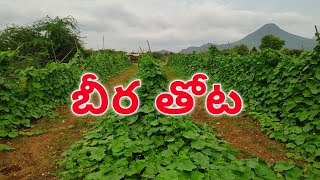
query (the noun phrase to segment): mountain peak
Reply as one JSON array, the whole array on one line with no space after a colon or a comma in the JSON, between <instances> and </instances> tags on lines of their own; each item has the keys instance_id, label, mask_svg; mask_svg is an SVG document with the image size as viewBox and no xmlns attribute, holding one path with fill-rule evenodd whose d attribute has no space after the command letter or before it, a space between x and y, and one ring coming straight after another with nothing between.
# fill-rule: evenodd
<instances>
[{"instance_id":1,"label":"mountain peak","mask_svg":"<svg viewBox=\"0 0 320 180\"><path fill-rule=\"evenodd\" d=\"M276 27L280 28L274 23L268 23L263 26L270 27Z\"/></svg>"},{"instance_id":2,"label":"mountain peak","mask_svg":"<svg viewBox=\"0 0 320 180\"><path fill-rule=\"evenodd\" d=\"M267 24L266 24L259 29L272 30L278 30L281 28L274 23L269 23Z\"/></svg>"}]
</instances>

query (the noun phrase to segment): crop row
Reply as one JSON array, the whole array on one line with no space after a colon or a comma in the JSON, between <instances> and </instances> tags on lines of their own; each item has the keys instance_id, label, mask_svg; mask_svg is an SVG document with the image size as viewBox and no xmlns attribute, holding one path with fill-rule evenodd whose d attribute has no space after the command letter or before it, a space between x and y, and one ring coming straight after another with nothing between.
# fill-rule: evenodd
<instances>
[{"instance_id":1,"label":"crop row","mask_svg":"<svg viewBox=\"0 0 320 180\"><path fill-rule=\"evenodd\" d=\"M17 130L20 127L30 127L30 121L44 117L51 117L54 108L70 101L70 95L73 90L75 90L79 82L79 79L84 71L95 71L100 72L102 68L106 70L100 77L105 79L122 71L127 67L130 66L130 62L126 56L122 54L110 53L97 53L86 59L82 59L78 53L69 63L49 63L46 67L39 69L33 67L29 67L25 69L18 70L14 70L11 62L16 58L17 54L13 51L5 51L0 53L0 137L15 137L19 134Z\"/></svg>"},{"instance_id":2,"label":"crop row","mask_svg":"<svg viewBox=\"0 0 320 180\"><path fill-rule=\"evenodd\" d=\"M244 101L246 113L259 120L262 127L270 137L285 143L288 148L293 148L295 153L288 153L288 157L303 158L309 162L313 163L314 167L320 168L320 39L318 39L319 43L317 47L311 52L305 52L298 58L281 54L281 52L268 49L261 52L255 53L245 56L241 56L236 54L228 55L224 55L212 48L207 53L183 55L174 55L170 57L169 66L184 74L185 76L189 76L197 72L204 72L208 74L211 79L211 83L221 83L225 89L234 89L241 94Z\"/></svg>"},{"instance_id":3,"label":"crop row","mask_svg":"<svg viewBox=\"0 0 320 180\"><path fill-rule=\"evenodd\" d=\"M263 161L259 159L236 159L238 152L227 145L222 141L217 138L210 128L204 125L197 125L192 122L189 116L166 116L156 111L154 104L155 97L161 92L165 91L168 84L166 76L152 58L147 54L142 57L139 61L139 71L137 76L143 83L138 92L140 98L141 106L136 114L129 116L121 116L111 112L100 118L91 131L84 135L83 139L73 144L70 149L64 152L58 162L61 168L60 179L167 179L258 179L277 179L288 178L297 179L302 178L311 179L315 178L319 175L319 171L311 168L304 169L288 162L281 162L271 167Z\"/></svg>"}]
</instances>

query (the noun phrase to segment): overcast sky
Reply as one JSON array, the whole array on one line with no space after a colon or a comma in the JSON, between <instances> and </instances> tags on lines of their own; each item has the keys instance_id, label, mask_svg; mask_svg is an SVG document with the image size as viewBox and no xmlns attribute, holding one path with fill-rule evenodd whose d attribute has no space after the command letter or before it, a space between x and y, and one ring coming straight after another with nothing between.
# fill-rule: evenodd
<instances>
[{"instance_id":1,"label":"overcast sky","mask_svg":"<svg viewBox=\"0 0 320 180\"><path fill-rule=\"evenodd\" d=\"M320 4L320 0L192 0L130 0L125 1L117 0L0 0L0 29L5 28L9 24L25 25L41 18L47 15L51 17L59 16L64 17L71 15L79 21L86 47L96 49L98 47L102 48L102 37L105 36L105 48L129 51L138 50L139 46L146 48L147 46L146 40L150 41L152 50L159 50L164 49L174 51L178 51L189 46L198 46L210 42L219 44L238 40L267 23L275 23L283 29L292 33L302 36L310 38L314 37L314 25L319 23L320 15L319 10Z\"/></svg>"}]
</instances>

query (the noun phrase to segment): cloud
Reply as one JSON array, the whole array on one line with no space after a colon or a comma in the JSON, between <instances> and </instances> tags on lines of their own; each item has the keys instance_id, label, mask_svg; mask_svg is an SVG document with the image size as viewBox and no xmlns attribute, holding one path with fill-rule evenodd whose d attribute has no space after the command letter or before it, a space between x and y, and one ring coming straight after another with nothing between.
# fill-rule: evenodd
<instances>
[{"instance_id":1,"label":"cloud","mask_svg":"<svg viewBox=\"0 0 320 180\"><path fill-rule=\"evenodd\" d=\"M179 1L157 0L122 1L110 0L106 1L94 0L90 1L80 0L72 0L68 1L60 0L50 1L46 0L40 1L41 0L19 1L14 1L0 2L0 27L5 27L5 25L10 23L23 24L29 23L47 15L64 17L70 14L77 19L81 25L82 32L82 36L85 36L86 47L95 49L102 46L102 36L104 36L106 48L110 48L130 51L134 49L137 50L139 46L146 47L146 40L150 41L153 50L166 49L176 51L191 45L196 46L209 42L220 43L232 42L241 38L265 24L272 22L289 31L303 36L312 37L315 18L310 16L300 14L294 11L276 12L271 12L254 9L236 9L229 3L222 3L222 1L215 1L203 0L197 1L183 0Z\"/></svg>"}]
</instances>

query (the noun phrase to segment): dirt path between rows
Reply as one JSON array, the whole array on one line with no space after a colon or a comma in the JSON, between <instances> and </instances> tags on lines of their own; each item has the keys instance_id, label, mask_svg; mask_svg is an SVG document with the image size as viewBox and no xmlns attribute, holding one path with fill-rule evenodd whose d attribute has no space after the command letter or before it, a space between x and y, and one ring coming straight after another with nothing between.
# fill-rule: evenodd
<instances>
[{"instance_id":1,"label":"dirt path between rows","mask_svg":"<svg viewBox=\"0 0 320 180\"><path fill-rule=\"evenodd\" d=\"M57 109L57 112L60 118L52 119L42 119L33 124L34 127L25 131L33 132L37 130L44 131L41 135L27 137L27 136L18 137L14 139L10 139L2 140L0 143L6 144L15 149L9 152L0 152L0 179L56 179L56 172L58 168L55 163L64 150L68 149L72 143L80 139L83 133L87 132L98 117L90 116L90 115L82 117L76 116L72 114L69 105L65 105ZM134 65L122 73L114 77L107 81L106 85L108 92L113 91L113 87L118 85L127 83L137 70L137 66L135 63Z\"/></svg>"},{"instance_id":2,"label":"dirt path between rows","mask_svg":"<svg viewBox=\"0 0 320 180\"><path fill-rule=\"evenodd\" d=\"M215 132L221 135L222 139L232 146L236 147L238 149L243 151L243 153L239 154L237 158L247 158L251 156L256 157L263 159L267 162L278 162L282 160L289 161L286 155L289 151L286 149L285 145L281 143L271 139L263 132L262 132L258 121L252 120L244 115L239 115L234 117L228 116L220 116L214 117L209 115L206 110L204 104L205 106L204 98L196 98L196 105L194 110L190 115L193 120L197 123L204 123L213 128ZM168 67L163 67L170 81L178 78L178 74Z\"/></svg>"}]
</instances>

